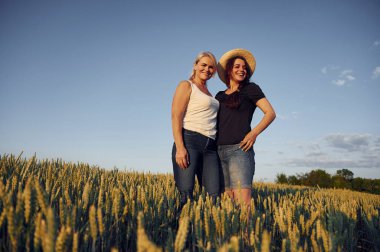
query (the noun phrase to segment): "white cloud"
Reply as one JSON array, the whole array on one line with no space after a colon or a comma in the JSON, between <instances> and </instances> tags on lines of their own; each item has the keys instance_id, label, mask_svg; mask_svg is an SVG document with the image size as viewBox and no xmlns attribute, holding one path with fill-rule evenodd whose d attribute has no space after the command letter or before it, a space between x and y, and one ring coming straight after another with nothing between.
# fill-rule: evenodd
<instances>
[{"instance_id":1,"label":"white cloud","mask_svg":"<svg viewBox=\"0 0 380 252\"><path fill-rule=\"evenodd\" d=\"M341 71L340 76L342 78L344 78L349 81L352 81L356 79L352 74L354 72L351 70L347 70L349 69Z\"/></svg>"},{"instance_id":2,"label":"white cloud","mask_svg":"<svg viewBox=\"0 0 380 252\"><path fill-rule=\"evenodd\" d=\"M338 72L341 68L338 66L333 65L329 65L322 68L321 71L324 75L333 74L334 76L335 74L338 79L332 81L333 84L339 86L343 86L347 84L347 82L353 81L356 79L353 73L353 70L349 69L345 69Z\"/></svg>"},{"instance_id":3,"label":"white cloud","mask_svg":"<svg viewBox=\"0 0 380 252\"><path fill-rule=\"evenodd\" d=\"M380 40L378 40L374 42L373 45L374 46L376 47L380 45Z\"/></svg>"},{"instance_id":4,"label":"white cloud","mask_svg":"<svg viewBox=\"0 0 380 252\"><path fill-rule=\"evenodd\" d=\"M380 66L377 66L373 72L372 75L372 79L375 79L379 77L380 75Z\"/></svg>"},{"instance_id":5,"label":"white cloud","mask_svg":"<svg viewBox=\"0 0 380 252\"><path fill-rule=\"evenodd\" d=\"M347 80L339 79L337 80L333 80L332 83L338 86L342 86L345 85L346 81Z\"/></svg>"},{"instance_id":6,"label":"white cloud","mask_svg":"<svg viewBox=\"0 0 380 252\"><path fill-rule=\"evenodd\" d=\"M301 158L297 158L289 160L283 164L295 167L304 167L324 169L339 169L346 168L344 169L367 168L371 168L375 169L380 166L380 162L379 158L375 157L371 158L366 158L364 157L360 159L349 159L343 160L342 158L330 157L323 158L316 156L317 157Z\"/></svg>"},{"instance_id":7,"label":"white cloud","mask_svg":"<svg viewBox=\"0 0 380 252\"><path fill-rule=\"evenodd\" d=\"M369 168L378 169L380 166L380 157L379 153L380 147L380 136L368 134L330 134L317 141L319 143L304 143L300 148L305 151L301 156L290 158L285 161L283 165L287 165L293 167L303 167L327 169L342 168L350 169L355 168ZM318 146L318 148L309 148L312 146Z\"/></svg>"},{"instance_id":8,"label":"white cloud","mask_svg":"<svg viewBox=\"0 0 380 252\"><path fill-rule=\"evenodd\" d=\"M343 70L342 72L341 70L340 77L344 77L352 73L354 71L350 70Z\"/></svg>"},{"instance_id":9,"label":"white cloud","mask_svg":"<svg viewBox=\"0 0 380 252\"><path fill-rule=\"evenodd\" d=\"M356 151L361 150L364 148L368 148L369 145L371 141L371 136L368 134L333 134L326 136L324 139L328 145L329 146L339 149L342 149L348 151Z\"/></svg>"},{"instance_id":10,"label":"white cloud","mask_svg":"<svg viewBox=\"0 0 380 252\"><path fill-rule=\"evenodd\" d=\"M340 69L340 67L335 65L330 65L323 67L321 70L321 72L325 75L329 74L328 73L328 72L335 71L339 69Z\"/></svg>"}]
</instances>

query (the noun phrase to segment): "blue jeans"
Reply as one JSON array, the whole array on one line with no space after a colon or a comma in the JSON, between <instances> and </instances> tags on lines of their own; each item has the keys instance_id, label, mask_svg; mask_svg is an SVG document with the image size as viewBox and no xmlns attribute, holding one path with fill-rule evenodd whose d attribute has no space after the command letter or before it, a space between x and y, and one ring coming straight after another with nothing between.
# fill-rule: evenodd
<instances>
[{"instance_id":1,"label":"blue jeans","mask_svg":"<svg viewBox=\"0 0 380 252\"><path fill-rule=\"evenodd\" d=\"M255 154L253 148L252 148L246 152L242 150L239 146L241 144L236 144L232 145L218 145L218 152L223 172L224 182L224 186L225 190L236 189L241 188L243 189L252 187L252 182L255 170L255 160L254 158Z\"/></svg>"},{"instance_id":2,"label":"blue jeans","mask_svg":"<svg viewBox=\"0 0 380 252\"><path fill-rule=\"evenodd\" d=\"M195 183L195 176L197 176L199 184L204 187L206 192L215 199L220 194L220 173L219 162L216 143L214 140L196 132L184 129L183 132L183 140L189 156L190 164L186 169L181 169L176 162L175 158L176 152L176 147L173 143L172 158L174 177L176 185L181 195L181 204L186 203L188 198L192 201L192 195Z\"/></svg>"}]
</instances>

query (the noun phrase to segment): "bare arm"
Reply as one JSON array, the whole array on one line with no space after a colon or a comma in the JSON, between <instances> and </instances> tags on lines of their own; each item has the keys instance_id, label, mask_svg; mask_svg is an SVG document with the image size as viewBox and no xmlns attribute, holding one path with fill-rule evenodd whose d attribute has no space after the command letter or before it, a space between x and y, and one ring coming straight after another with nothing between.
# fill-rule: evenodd
<instances>
[{"instance_id":1,"label":"bare arm","mask_svg":"<svg viewBox=\"0 0 380 252\"><path fill-rule=\"evenodd\" d=\"M253 145L255 142L258 135L262 132L272 123L276 116L276 114L273 108L269 102L266 98L263 98L258 101L257 100L256 106L260 108L264 114L264 115L261 121L248 133L240 144L240 147L245 151L249 150Z\"/></svg>"},{"instance_id":2,"label":"bare arm","mask_svg":"<svg viewBox=\"0 0 380 252\"><path fill-rule=\"evenodd\" d=\"M187 151L185 147L182 134L183 122L184 115L189 101L191 92L191 88L190 84L186 81L181 81L177 87L173 98L172 107L172 128L174 140L176 147L176 163L183 169L187 168L189 163L189 159Z\"/></svg>"}]
</instances>

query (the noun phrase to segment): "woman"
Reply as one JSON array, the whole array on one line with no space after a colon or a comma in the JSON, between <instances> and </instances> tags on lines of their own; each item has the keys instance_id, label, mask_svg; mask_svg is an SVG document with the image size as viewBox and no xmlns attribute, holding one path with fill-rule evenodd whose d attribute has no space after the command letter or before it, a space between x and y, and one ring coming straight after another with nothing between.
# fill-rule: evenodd
<instances>
[{"instance_id":1,"label":"woman","mask_svg":"<svg viewBox=\"0 0 380 252\"><path fill-rule=\"evenodd\" d=\"M216 144L215 140L216 136L216 126L217 114L219 107L219 103L210 93L207 87L207 81L216 73L216 60L213 54L209 52L202 52L196 58L193 66L193 70L189 80L181 81L178 85L175 92L172 105L172 127L174 139L174 143L172 151L172 159L175 182L181 196L180 200L181 208L186 203L188 199L192 200L193 189L195 182L195 175L197 175L199 184L205 187L206 192L215 200L219 193L219 167Z\"/></svg>"},{"instance_id":2,"label":"woman","mask_svg":"<svg viewBox=\"0 0 380 252\"><path fill-rule=\"evenodd\" d=\"M253 146L259 134L266 129L275 118L275 113L271 105L258 85L249 81L255 69L256 62L254 57L249 51L242 49L234 49L224 54L218 62L218 74L220 78L227 86L227 90L218 92L216 98L220 103L220 108L218 118L218 135L217 142L219 155L223 172L225 193L234 199L242 200L248 207L250 206L252 182L255 169L254 153ZM264 115L260 122L251 130L251 122L256 106L263 111Z\"/></svg>"}]
</instances>

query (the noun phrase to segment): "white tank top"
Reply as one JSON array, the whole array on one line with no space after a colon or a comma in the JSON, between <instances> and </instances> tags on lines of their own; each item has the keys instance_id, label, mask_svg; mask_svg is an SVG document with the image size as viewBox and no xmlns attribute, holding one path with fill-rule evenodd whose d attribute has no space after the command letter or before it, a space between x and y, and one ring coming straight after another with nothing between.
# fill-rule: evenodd
<instances>
[{"instance_id":1,"label":"white tank top","mask_svg":"<svg viewBox=\"0 0 380 252\"><path fill-rule=\"evenodd\" d=\"M215 139L216 137L216 131L217 115L219 107L219 102L213 97L207 95L201 91L199 89L195 84L190 81L189 82L191 85L191 93L188 105L185 114L183 121L183 128L189 130L197 132L210 138Z\"/></svg>"}]
</instances>

